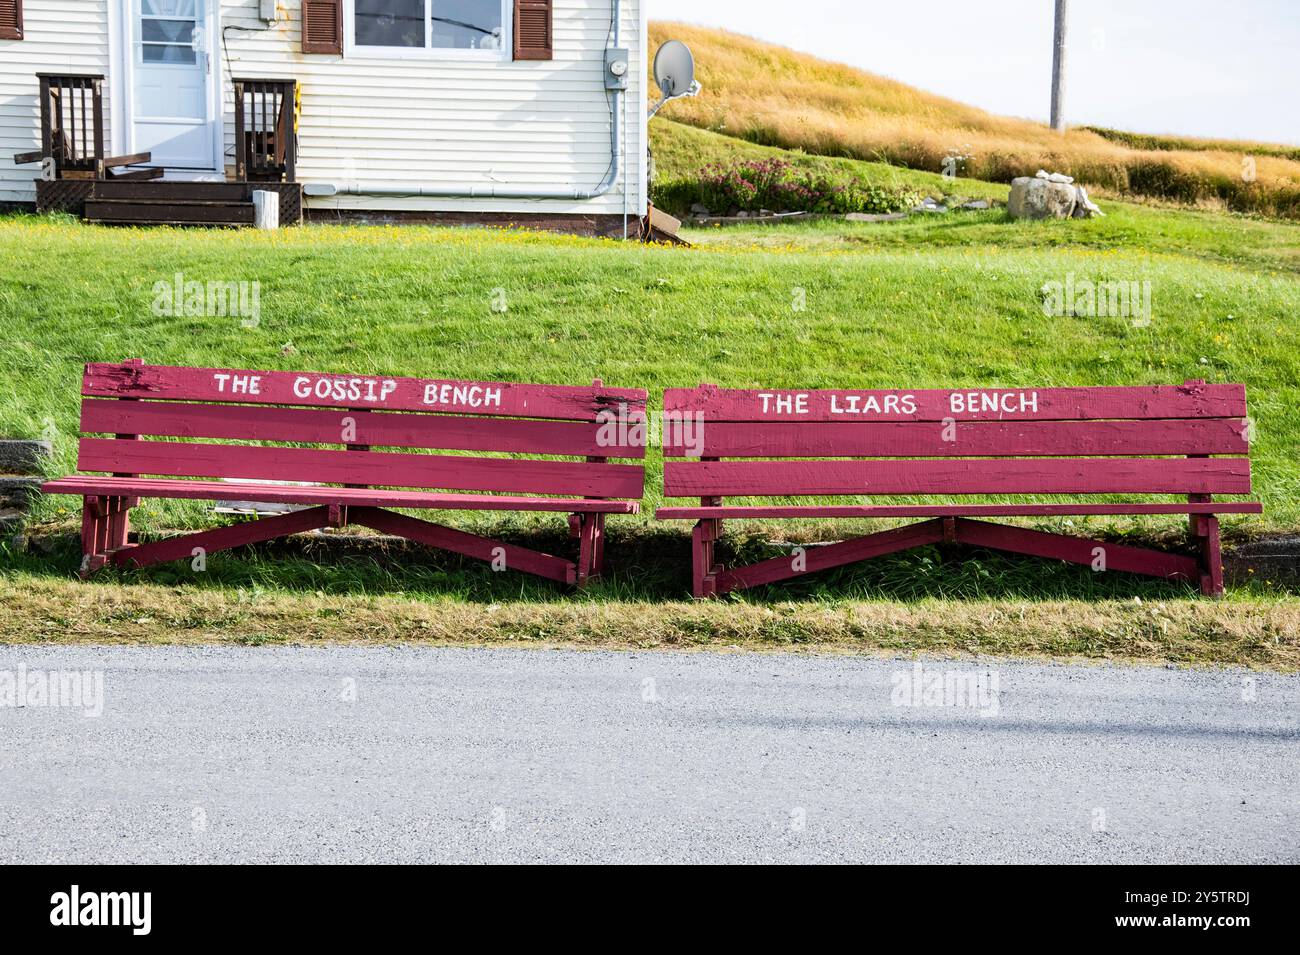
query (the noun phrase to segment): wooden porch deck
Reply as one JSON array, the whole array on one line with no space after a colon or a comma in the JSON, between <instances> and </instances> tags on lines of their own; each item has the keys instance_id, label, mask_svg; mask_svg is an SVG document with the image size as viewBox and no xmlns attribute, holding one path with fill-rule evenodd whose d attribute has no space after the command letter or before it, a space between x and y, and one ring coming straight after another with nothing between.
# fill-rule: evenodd
<instances>
[{"instance_id":1,"label":"wooden porch deck","mask_svg":"<svg viewBox=\"0 0 1300 955\"><path fill-rule=\"evenodd\" d=\"M280 199L280 224L285 225L301 224L303 217L302 186L295 182L221 182L153 180L127 181L108 179L67 179L37 181L37 212L67 212L92 222L133 225L156 224L214 226L252 225L254 220L252 193L259 190L278 192Z\"/></svg>"},{"instance_id":2,"label":"wooden porch deck","mask_svg":"<svg viewBox=\"0 0 1300 955\"><path fill-rule=\"evenodd\" d=\"M36 184L38 212L67 212L93 222L129 225L237 226L254 225L253 192L261 190L279 193L280 224L297 224L303 220L303 191L296 179L297 127L297 88L295 80L237 78L233 81L234 113L233 181L182 181L165 179L165 170L152 164L149 152L115 157L106 155L102 75L37 74L40 91L41 149L14 156L17 164L40 163L41 171Z\"/></svg>"}]
</instances>

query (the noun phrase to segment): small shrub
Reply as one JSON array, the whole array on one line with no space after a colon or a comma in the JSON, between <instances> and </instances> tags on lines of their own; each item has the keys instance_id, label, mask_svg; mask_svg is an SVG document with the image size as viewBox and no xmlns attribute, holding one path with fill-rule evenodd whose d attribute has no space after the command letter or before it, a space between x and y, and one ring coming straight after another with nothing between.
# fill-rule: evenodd
<instances>
[{"instance_id":1,"label":"small shrub","mask_svg":"<svg viewBox=\"0 0 1300 955\"><path fill-rule=\"evenodd\" d=\"M697 201L712 211L724 214L735 210L754 211L761 209L826 213L885 213L909 208L917 204L921 197L916 191L870 183L857 179L839 179L778 158L730 163L713 163L701 169L694 179L664 184L656 193L656 202L665 208L675 211L684 211Z\"/></svg>"},{"instance_id":2,"label":"small shrub","mask_svg":"<svg viewBox=\"0 0 1300 955\"><path fill-rule=\"evenodd\" d=\"M1193 204L1208 193L1205 184L1195 172L1179 168L1177 164L1161 160L1140 160L1128 164L1128 186L1134 192L1168 199L1187 204Z\"/></svg>"}]
</instances>

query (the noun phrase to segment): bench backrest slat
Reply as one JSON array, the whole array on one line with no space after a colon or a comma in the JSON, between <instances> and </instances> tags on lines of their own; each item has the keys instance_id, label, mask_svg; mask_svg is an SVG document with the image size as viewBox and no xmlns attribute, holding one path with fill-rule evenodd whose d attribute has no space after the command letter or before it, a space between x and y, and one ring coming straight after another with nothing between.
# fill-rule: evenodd
<instances>
[{"instance_id":1,"label":"bench backrest slat","mask_svg":"<svg viewBox=\"0 0 1300 955\"><path fill-rule=\"evenodd\" d=\"M639 497L642 490L643 468L632 465L508 458L483 458L446 454L406 454L382 452L150 441L123 441L89 438L80 442L79 469L85 471L123 471L136 474L218 478L238 478L460 490L471 490L612 498Z\"/></svg>"},{"instance_id":2,"label":"bench backrest slat","mask_svg":"<svg viewBox=\"0 0 1300 955\"><path fill-rule=\"evenodd\" d=\"M1250 492L1249 444L1244 385L1190 382L1177 386L1023 389L805 390L671 389L665 393L665 458L704 458L665 462L664 495L714 500L725 497L1020 494L1244 494Z\"/></svg>"},{"instance_id":3,"label":"bench backrest slat","mask_svg":"<svg viewBox=\"0 0 1300 955\"><path fill-rule=\"evenodd\" d=\"M1250 491L1249 465L1245 459L1194 458L1172 459L1125 458L1091 459L1084 457L986 460L758 461L687 462L666 464L666 495L671 496L790 496L971 494L1200 493L1242 494Z\"/></svg>"},{"instance_id":4,"label":"bench backrest slat","mask_svg":"<svg viewBox=\"0 0 1300 955\"><path fill-rule=\"evenodd\" d=\"M145 436L340 444L344 430L349 429L354 445L537 454L643 458L644 446L623 445L613 449L602 441L602 424L591 422L489 418L450 415L145 401L129 401L89 398L82 402L81 432L108 434L131 433Z\"/></svg>"},{"instance_id":5,"label":"bench backrest slat","mask_svg":"<svg viewBox=\"0 0 1300 955\"><path fill-rule=\"evenodd\" d=\"M1069 420L1245 417L1246 411L1244 384L1189 384L1178 386L1079 387L1030 389L947 389L887 390L737 390L705 385L695 389L668 389L665 393L665 413L701 413L707 421L942 421L949 418L960 420Z\"/></svg>"},{"instance_id":6,"label":"bench backrest slat","mask_svg":"<svg viewBox=\"0 0 1300 955\"><path fill-rule=\"evenodd\" d=\"M234 370L124 364L89 364L85 367L82 396L100 397L224 402L319 407L397 410L594 422L600 411L645 410L645 390L584 386L562 386L428 379L375 375L349 375L302 372Z\"/></svg>"},{"instance_id":7,"label":"bench backrest slat","mask_svg":"<svg viewBox=\"0 0 1300 955\"><path fill-rule=\"evenodd\" d=\"M128 364L87 364L83 381L82 432L109 437L82 437L79 469L120 474L257 480L604 498L640 498L645 474L641 465L609 463L609 459L640 459L646 453L637 429L627 426L645 414L645 390L607 388L598 382L588 386L556 386L361 375L190 368ZM460 452L505 453L511 457L475 457ZM274 445L224 444L219 441L279 443ZM577 460L537 459L536 454Z\"/></svg>"},{"instance_id":8,"label":"bench backrest slat","mask_svg":"<svg viewBox=\"0 0 1300 955\"><path fill-rule=\"evenodd\" d=\"M687 440L698 438L702 443L697 449L700 457L739 458L788 457L1090 456L1123 455L1246 454L1249 448L1244 419L1210 418L1137 421L965 421L955 424L950 434L932 422L706 422L697 435L686 435L682 428L666 429L665 456L687 457Z\"/></svg>"}]
</instances>

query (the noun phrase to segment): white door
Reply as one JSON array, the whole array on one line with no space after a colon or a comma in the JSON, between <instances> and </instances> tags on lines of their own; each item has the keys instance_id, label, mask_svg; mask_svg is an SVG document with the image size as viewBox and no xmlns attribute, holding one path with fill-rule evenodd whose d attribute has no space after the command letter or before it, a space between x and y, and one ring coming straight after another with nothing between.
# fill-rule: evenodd
<instances>
[{"instance_id":1,"label":"white door","mask_svg":"<svg viewBox=\"0 0 1300 955\"><path fill-rule=\"evenodd\" d=\"M133 152L152 152L152 165L171 168L212 170L214 166L214 126L210 109L211 63L208 7L219 0L129 0L131 15L133 86Z\"/></svg>"}]
</instances>

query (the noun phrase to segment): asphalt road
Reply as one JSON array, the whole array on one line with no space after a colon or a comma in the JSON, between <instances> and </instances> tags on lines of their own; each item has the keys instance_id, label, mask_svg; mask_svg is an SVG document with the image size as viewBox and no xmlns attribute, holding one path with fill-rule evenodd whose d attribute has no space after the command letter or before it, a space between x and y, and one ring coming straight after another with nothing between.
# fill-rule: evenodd
<instances>
[{"instance_id":1,"label":"asphalt road","mask_svg":"<svg viewBox=\"0 0 1300 955\"><path fill-rule=\"evenodd\" d=\"M304 648L0 648L0 862L708 861L713 862L1299 862L1300 853L1300 677L1227 671L923 661L919 683L911 661L748 654L585 653L531 650ZM53 671L92 670L80 707L42 705L32 689ZM929 680L981 676L983 694L947 696ZM5 703L5 673L28 686L25 708ZM95 670L102 676L102 715L95 710Z\"/></svg>"}]
</instances>

